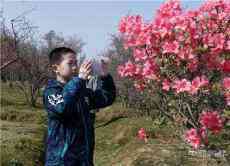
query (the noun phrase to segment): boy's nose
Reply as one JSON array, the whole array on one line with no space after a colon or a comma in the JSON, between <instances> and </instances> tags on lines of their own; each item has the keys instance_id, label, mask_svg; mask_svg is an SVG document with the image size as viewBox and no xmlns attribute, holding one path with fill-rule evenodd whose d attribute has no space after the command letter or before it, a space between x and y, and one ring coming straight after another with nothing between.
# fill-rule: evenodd
<instances>
[{"instance_id":1,"label":"boy's nose","mask_svg":"<svg viewBox=\"0 0 230 166\"><path fill-rule=\"evenodd\" d=\"M72 65L72 69L74 70L77 69L77 65L75 64L76 65Z\"/></svg>"},{"instance_id":2,"label":"boy's nose","mask_svg":"<svg viewBox=\"0 0 230 166\"><path fill-rule=\"evenodd\" d=\"M77 66L73 66L75 67L72 67L72 71L75 73L79 72L78 71L78 70Z\"/></svg>"}]
</instances>

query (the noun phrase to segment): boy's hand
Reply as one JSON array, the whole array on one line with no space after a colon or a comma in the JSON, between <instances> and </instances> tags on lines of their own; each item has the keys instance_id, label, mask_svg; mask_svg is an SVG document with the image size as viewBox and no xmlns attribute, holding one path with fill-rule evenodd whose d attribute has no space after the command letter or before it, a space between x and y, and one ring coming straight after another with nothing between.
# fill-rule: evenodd
<instances>
[{"instance_id":1,"label":"boy's hand","mask_svg":"<svg viewBox=\"0 0 230 166\"><path fill-rule=\"evenodd\" d=\"M79 74L79 78L84 79L84 80L88 79L89 74L90 75L92 68L91 70L92 62L88 60L86 62L85 60L81 66L80 65Z\"/></svg>"}]
</instances>

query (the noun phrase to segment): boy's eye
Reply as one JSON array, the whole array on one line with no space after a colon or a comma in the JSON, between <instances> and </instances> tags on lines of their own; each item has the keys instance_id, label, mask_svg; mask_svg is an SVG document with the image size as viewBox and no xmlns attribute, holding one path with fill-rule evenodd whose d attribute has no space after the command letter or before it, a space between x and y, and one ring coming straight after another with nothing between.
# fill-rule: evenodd
<instances>
[{"instance_id":1,"label":"boy's eye","mask_svg":"<svg viewBox=\"0 0 230 166\"><path fill-rule=\"evenodd\" d=\"M77 65L77 62L70 62L67 64L72 65Z\"/></svg>"}]
</instances>

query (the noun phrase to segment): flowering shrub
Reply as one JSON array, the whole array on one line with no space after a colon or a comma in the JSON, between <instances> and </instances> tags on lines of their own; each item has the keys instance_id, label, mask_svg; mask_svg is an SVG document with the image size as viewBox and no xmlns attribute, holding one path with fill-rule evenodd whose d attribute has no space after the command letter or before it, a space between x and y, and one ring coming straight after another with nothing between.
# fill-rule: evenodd
<instances>
[{"instance_id":1,"label":"flowering shrub","mask_svg":"<svg viewBox=\"0 0 230 166\"><path fill-rule=\"evenodd\" d=\"M230 3L226 0L207 1L197 9L189 10L182 10L179 0L170 0L162 4L156 14L153 20L146 22L140 15L126 16L120 19L119 30L125 40L124 44L125 48L130 48L134 52L132 57L126 64L121 64L118 68L118 72L121 77L126 77L132 80L136 88L140 91L147 91L151 94L158 95L161 100L155 102L156 107L164 114L171 119L175 121L178 116L183 119L182 124L190 129L185 133L185 139L195 148L199 148L201 144L208 144L208 130L213 134L219 134L224 124L224 119L220 117L224 109L229 109L230 103L230 79L229 75L230 71L230 28L229 24L230 16Z\"/></svg>"}]
</instances>

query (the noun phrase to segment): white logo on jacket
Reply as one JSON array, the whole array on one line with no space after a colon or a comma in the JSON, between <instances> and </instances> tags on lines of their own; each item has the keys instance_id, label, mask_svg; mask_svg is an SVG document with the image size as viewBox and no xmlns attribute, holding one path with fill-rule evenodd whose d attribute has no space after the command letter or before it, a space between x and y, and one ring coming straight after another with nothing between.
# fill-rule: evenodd
<instances>
[{"instance_id":1,"label":"white logo on jacket","mask_svg":"<svg viewBox=\"0 0 230 166\"><path fill-rule=\"evenodd\" d=\"M90 102L88 97L84 97L84 99L88 106L90 103Z\"/></svg>"},{"instance_id":2,"label":"white logo on jacket","mask_svg":"<svg viewBox=\"0 0 230 166\"><path fill-rule=\"evenodd\" d=\"M48 96L48 100L51 105L56 106L56 105L61 103L64 102L63 96L59 94L55 94L57 95L53 94Z\"/></svg>"}]
</instances>

